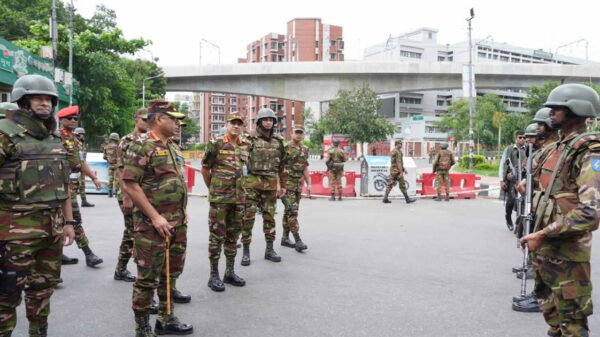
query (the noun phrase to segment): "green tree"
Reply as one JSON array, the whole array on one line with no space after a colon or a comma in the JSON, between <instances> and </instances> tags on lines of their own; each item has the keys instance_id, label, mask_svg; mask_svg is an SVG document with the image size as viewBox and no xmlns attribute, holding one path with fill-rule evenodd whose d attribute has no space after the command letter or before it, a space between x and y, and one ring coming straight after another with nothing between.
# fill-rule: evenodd
<instances>
[{"instance_id":1,"label":"green tree","mask_svg":"<svg viewBox=\"0 0 600 337\"><path fill-rule=\"evenodd\" d=\"M192 118L188 116L189 112L189 107L188 103L176 101L174 102L175 110L186 115L183 121L187 124L182 128L181 132L182 144L187 144L192 137L197 141L199 140L199 136L200 128Z\"/></svg>"},{"instance_id":2,"label":"green tree","mask_svg":"<svg viewBox=\"0 0 600 337\"><path fill-rule=\"evenodd\" d=\"M528 89L527 94L523 101L525 107L529 110L530 114L534 115L538 110L544 107L543 105L547 100L549 93L555 88L561 84L558 82L551 81L544 83L543 87L532 86Z\"/></svg>"},{"instance_id":3,"label":"green tree","mask_svg":"<svg viewBox=\"0 0 600 337\"><path fill-rule=\"evenodd\" d=\"M352 90L340 90L336 99L330 101L330 110L316 122L311 127L314 137L311 136L311 140L322 141L323 134L336 133L347 134L353 143L360 142L366 142L371 143L385 140L390 136L394 134L395 128L393 124L383 117L377 114L381 104L375 92L370 89L368 85L363 85L362 87Z\"/></svg>"}]
</instances>

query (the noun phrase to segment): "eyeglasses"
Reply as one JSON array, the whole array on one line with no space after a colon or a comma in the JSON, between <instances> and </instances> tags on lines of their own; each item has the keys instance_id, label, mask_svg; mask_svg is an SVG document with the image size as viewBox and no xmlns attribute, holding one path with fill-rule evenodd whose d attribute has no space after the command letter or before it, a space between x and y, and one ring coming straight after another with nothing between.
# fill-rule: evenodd
<instances>
[{"instance_id":1,"label":"eyeglasses","mask_svg":"<svg viewBox=\"0 0 600 337\"><path fill-rule=\"evenodd\" d=\"M293 133L297 134L302 134L305 132L298 130Z\"/></svg>"},{"instance_id":2,"label":"eyeglasses","mask_svg":"<svg viewBox=\"0 0 600 337\"><path fill-rule=\"evenodd\" d=\"M65 117L65 119L72 121L78 121L78 117L74 116L70 116L72 117Z\"/></svg>"},{"instance_id":3,"label":"eyeglasses","mask_svg":"<svg viewBox=\"0 0 600 337\"><path fill-rule=\"evenodd\" d=\"M526 137L522 136L518 136L517 139L523 139Z\"/></svg>"}]
</instances>

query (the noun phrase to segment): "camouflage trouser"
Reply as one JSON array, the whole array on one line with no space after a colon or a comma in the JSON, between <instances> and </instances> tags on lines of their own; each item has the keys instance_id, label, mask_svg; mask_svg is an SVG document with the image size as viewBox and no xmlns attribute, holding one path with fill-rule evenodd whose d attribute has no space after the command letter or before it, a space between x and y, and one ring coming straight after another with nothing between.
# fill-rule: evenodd
<instances>
[{"instance_id":1,"label":"camouflage trouser","mask_svg":"<svg viewBox=\"0 0 600 337\"><path fill-rule=\"evenodd\" d=\"M86 199L86 195L85 180L85 175L83 174L81 174L79 178L79 189L78 193L82 199Z\"/></svg>"},{"instance_id":2,"label":"camouflage trouser","mask_svg":"<svg viewBox=\"0 0 600 337\"><path fill-rule=\"evenodd\" d=\"M251 188L247 188L245 214L243 220L242 237L241 241L245 244L250 244L252 237L252 230L254 225L256 212L259 205L262 211L263 223L263 229L266 241L271 242L275 240L276 233L275 226L275 221L274 217L277 198L276 191L274 190L259 190Z\"/></svg>"},{"instance_id":3,"label":"camouflage trouser","mask_svg":"<svg viewBox=\"0 0 600 337\"><path fill-rule=\"evenodd\" d=\"M78 248L82 248L88 245L89 241L85 233L82 223L82 219L77 198L77 194L79 189L79 179L70 179L70 188L72 209L73 219L80 224L74 227L75 235L75 240L77 244Z\"/></svg>"},{"instance_id":4,"label":"camouflage trouser","mask_svg":"<svg viewBox=\"0 0 600 337\"><path fill-rule=\"evenodd\" d=\"M390 192L397 182L398 182L400 190L405 197L409 196L406 189L406 185L403 174L400 174L400 172L392 171L389 177L387 185L385 192L385 195L389 195Z\"/></svg>"},{"instance_id":5,"label":"camouflage trouser","mask_svg":"<svg viewBox=\"0 0 600 337\"><path fill-rule=\"evenodd\" d=\"M56 235L42 238L6 241L5 249L7 258L4 262L4 269L13 271L30 272L29 276L22 275L17 277L18 291L12 294L0 294L0 336L9 336L16 325L17 318L15 309L21 304L21 291L25 288L26 315L31 324L45 323L50 313L50 298L54 291L60 276L62 249L62 235Z\"/></svg>"},{"instance_id":6,"label":"camouflage trouser","mask_svg":"<svg viewBox=\"0 0 600 337\"><path fill-rule=\"evenodd\" d=\"M436 175L436 179L435 181L437 193L439 195L441 195L442 191L442 183L444 184L446 194L450 194L450 178L448 170L437 170Z\"/></svg>"},{"instance_id":7,"label":"camouflage trouser","mask_svg":"<svg viewBox=\"0 0 600 337\"><path fill-rule=\"evenodd\" d=\"M133 310L139 312L148 312L151 306L155 288L159 298L159 318L166 316L167 307L166 270L166 241L158 233L149 222L134 222L135 230L134 234L135 248L135 261L137 264L137 278L133 286L132 305ZM182 273L185 261L187 240L187 225L182 224L175 227L170 238L169 246L170 289L172 300L175 287L176 280ZM171 299L171 313L173 313L173 303ZM139 218L134 215L134 219Z\"/></svg>"},{"instance_id":8,"label":"camouflage trouser","mask_svg":"<svg viewBox=\"0 0 600 337\"><path fill-rule=\"evenodd\" d=\"M298 216L299 204L301 197L301 190L286 190L286 194L281 198L283 204L285 208L282 222L283 228L284 233L290 232L297 233L299 229Z\"/></svg>"},{"instance_id":9,"label":"camouflage trouser","mask_svg":"<svg viewBox=\"0 0 600 337\"><path fill-rule=\"evenodd\" d=\"M215 263L219 261L222 246L224 249L224 253L227 258L235 258L237 250L237 241L241 233L245 208L245 204L236 204L210 203L209 216L209 243L208 250L210 263Z\"/></svg>"},{"instance_id":10,"label":"camouflage trouser","mask_svg":"<svg viewBox=\"0 0 600 337\"><path fill-rule=\"evenodd\" d=\"M589 336L587 317L591 315L593 311L591 295L592 285L590 278L590 263L567 261L537 255L532 259L535 272L535 292L546 322L550 327L548 331L548 336Z\"/></svg>"},{"instance_id":11,"label":"camouflage trouser","mask_svg":"<svg viewBox=\"0 0 600 337\"><path fill-rule=\"evenodd\" d=\"M132 257L133 245L134 245L133 240L134 227L133 222L133 214L132 210L124 210L122 206L122 200L118 200L119 204L124 220L124 229L122 238L119 250L119 254L118 259L128 261Z\"/></svg>"},{"instance_id":12,"label":"camouflage trouser","mask_svg":"<svg viewBox=\"0 0 600 337\"><path fill-rule=\"evenodd\" d=\"M117 172L118 172L116 164L109 164L109 176L108 187L107 185L108 190L117 191L119 187L118 182Z\"/></svg>"},{"instance_id":13,"label":"camouflage trouser","mask_svg":"<svg viewBox=\"0 0 600 337\"><path fill-rule=\"evenodd\" d=\"M342 180L341 180L344 175L344 171L339 171L331 170L330 169L328 179L329 177L329 182L331 193L334 194L335 192L335 187L337 182L337 185L338 195L342 196L342 191L343 187L342 184Z\"/></svg>"}]
</instances>

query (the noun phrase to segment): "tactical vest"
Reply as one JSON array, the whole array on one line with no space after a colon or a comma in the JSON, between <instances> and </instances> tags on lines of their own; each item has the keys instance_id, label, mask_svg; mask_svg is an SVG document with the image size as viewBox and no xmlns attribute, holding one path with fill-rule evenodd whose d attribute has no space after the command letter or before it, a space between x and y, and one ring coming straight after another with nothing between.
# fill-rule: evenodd
<instances>
[{"instance_id":1,"label":"tactical vest","mask_svg":"<svg viewBox=\"0 0 600 337\"><path fill-rule=\"evenodd\" d=\"M112 164L116 164L118 160L117 152L118 148L118 144L116 143L111 142L104 149L107 162L112 165Z\"/></svg>"},{"instance_id":2,"label":"tactical vest","mask_svg":"<svg viewBox=\"0 0 600 337\"><path fill-rule=\"evenodd\" d=\"M445 150L442 150L439 155L439 157L437 165L439 170L448 170L451 168L452 164L452 155L449 151Z\"/></svg>"},{"instance_id":3,"label":"tactical vest","mask_svg":"<svg viewBox=\"0 0 600 337\"><path fill-rule=\"evenodd\" d=\"M249 169L252 174L260 175L275 176L279 170L281 159L284 151L282 142L279 138L273 137L268 141L261 137L255 137L253 143L252 151L250 153L250 165Z\"/></svg>"},{"instance_id":4,"label":"tactical vest","mask_svg":"<svg viewBox=\"0 0 600 337\"><path fill-rule=\"evenodd\" d=\"M0 168L0 209L9 211L36 210L42 210L56 208L67 198L67 191L70 173L66 155L67 153L58 137L51 135L41 141L28 134L25 128L9 120L0 120L0 132L8 137L14 145L15 155L3 164Z\"/></svg>"},{"instance_id":5,"label":"tactical vest","mask_svg":"<svg viewBox=\"0 0 600 337\"><path fill-rule=\"evenodd\" d=\"M296 148L296 147L290 143L288 153L290 156L287 160L287 166L286 168L290 177L296 179L303 177L305 168L307 164L308 154L308 149L301 145L300 149Z\"/></svg>"}]
</instances>

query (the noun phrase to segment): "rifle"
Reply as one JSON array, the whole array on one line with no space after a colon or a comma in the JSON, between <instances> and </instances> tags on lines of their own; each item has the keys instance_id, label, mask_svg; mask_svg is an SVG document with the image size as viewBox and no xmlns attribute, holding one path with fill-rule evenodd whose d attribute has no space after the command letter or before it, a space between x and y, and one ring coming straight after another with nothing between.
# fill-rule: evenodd
<instances>
[{"instance_id":1,"label":"rifle","mask_svg":"<svg viewBox=\"0 0 600 337\"><path fill-rule=\"evenodd\" d=\"M515 229L516 238L520 239L519 233L523 232L522 231L523 223L523 196L519 193L515 191L517 193L516 197L517 209L517 217ZM516 177L517 177L516 183L513 187L518 185L521 181L523 177L522 176L522 154L521 150L517 147L518 154L517 173ZM517 247L521 247L518 239L517 241L518 245Z\"/></svg>"},{"instance_id":2,"label":"rifle","mask_svg":"<svg viewBox=\"0 0 600 337\"><path fill-rule=\"evenodd\" d=\"M534 216L532 210L533 177L532 170L532 162L533 158L532 153L532 144L528 145L530 154L527 160L526 186L525 209L525 213L523 219L523 236L530 234L531 227L534 222ZM529 252L529 248L528 243L525 243L524 248L523 262L522 273L521 294L521 298L525 298L526 294L526 283L528 268Z\"/></svg>"}]
</instances>

